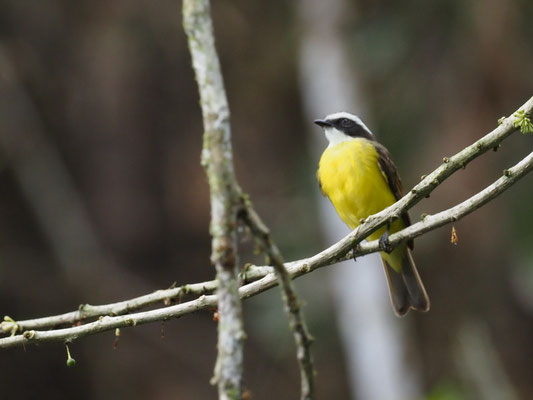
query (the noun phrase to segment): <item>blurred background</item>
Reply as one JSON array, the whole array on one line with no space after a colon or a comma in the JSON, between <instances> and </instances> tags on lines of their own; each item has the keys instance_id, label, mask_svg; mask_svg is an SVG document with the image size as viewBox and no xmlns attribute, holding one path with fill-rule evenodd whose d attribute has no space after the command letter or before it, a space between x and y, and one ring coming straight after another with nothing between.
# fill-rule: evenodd
<instances>
[{"instance_id":1,"label":"blurred background","mask_svg":"<svg viewBox=\"0 0 533 400\"><path fill-rule=\"evenodd\" d=\"M208 186L199 162L202 130L198 96L181 22L181 2L0 0L0 313L19 320L71 311L81 303L100 304L129 298L168 286L213 279L210 261ZM220 0L212 3L216 38L230 104L236 173L288 260L311 256L347 233L319 191L315 176L318 159L327 142L312 120L342 109L360 115L394 156L407 190L442 161L494 128L499 117L510 114L533 95L533 2L521 0L402 2L333 0L257 2ZM414 255L432 302L432 311L399 319L393 316L380 266L371 258L318 270L295 283L306 303L305 312L315 341L318 398L397 399L533 399L533 229L533 176L526 177L502 196L456 224L459 244L450 244L451 227L442 228L417 239ZM181 319L123 330L116 351L113 331L80 340L69 346L78 365L67 369L64 345L50 344L1 352L0 398L51 398L214 399L217 390L209 385L216 354L216 325L210 312L201 312ZM299 380L292 339L277 288L244 302L246 332L244 385L256 399L298 398ZM411 211L411 220L456 204L486 186L532 150L532 137L517 134L452 177ZM246 250L241 262L264 262Z\"/></svg>"}]
</instances>

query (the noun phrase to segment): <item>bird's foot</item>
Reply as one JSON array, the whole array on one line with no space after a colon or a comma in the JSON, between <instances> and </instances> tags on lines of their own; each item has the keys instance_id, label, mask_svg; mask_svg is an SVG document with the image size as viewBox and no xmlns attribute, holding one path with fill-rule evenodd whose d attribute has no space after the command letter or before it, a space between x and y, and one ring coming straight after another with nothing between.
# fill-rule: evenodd
<instances>
[{"instance_id":1,"label":"bird's foot","mask_svg":"<svg viewBox=\"0 0 533 400\"><path fill-rule=\"evenodd\" d=\"M379 246L381 250L387 253L391 253L393 250L393 248L389 240L389 229L387 229L384 234L380 237L379 242Z\"/></svg>"},{"instance_id":2,"label":"bird's foot","mask_svg":"<svg viewBox=\"0 0 533 400\"><path fill-rule=\"evenodd\" d=\"M357 255L360 248L359 244L358 244L352 248L351 252L351 256L354 261L357 262Z\"/></svg>"}]
</instances>

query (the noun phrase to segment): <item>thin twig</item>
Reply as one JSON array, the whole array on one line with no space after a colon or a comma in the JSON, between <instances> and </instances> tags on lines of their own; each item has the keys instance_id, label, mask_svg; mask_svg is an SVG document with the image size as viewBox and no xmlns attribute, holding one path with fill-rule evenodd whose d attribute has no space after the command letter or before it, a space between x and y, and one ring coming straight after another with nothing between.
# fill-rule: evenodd
<instances>
[{"instance_id":1,"label":"thin twig","mask_svg":"<svg viewBox=\"0 0 533 400\"><path fill-rule=\"evenodd\" d=\"M118 328L123 328L158 321L163 321L208 308L215 307L217 303L217 295L203 296L196 299L185 303L163 308L121 316L106 316L102 317L96 321L83 325L66 328L45 331L27 330L23 334L0 339L0 348L6 348L46 342L71 342L82 337Z\"/></svg>"},{"instance_id":2,"label":"thin twig","mask_svg":"<svg viewBox=\"0 0 533 400\"><path fill-rule=\"evenodd\" d=\"M232 149L230 139L229 108L224 88L219 60L215 47L209 0L183 0L183 24L187 37L196 79L200 95L204 129L202 157L202 161L210 186L212 251L211 260L217 271L218 288L217 293L219 318L218 331L218 352L214 375L212 382L218 385L219 399L241 398L241 390L244 333L242 318L242 306L238 291L236 216L238 201L237 185L233 168Z\"/></svg>"},{"instance_id":3,"label":"thin twig","mask_svg":"<svg viewBox=\"0 0 533 400\"><path fill-rule=\"evenodd\" d=\"M81 304L77 310L57 315L32 319L15 321L11 318L6 316L0 324L0 333L12 333L14 334L28 330L44 329L76 324L82 322L90 322L91 319L108 315L115 316L126 314L135 311L160 303L166 304L176 299L179 303L182 295L195 295L199 296L211 293L217 288L217 280L213 280L188 284L173 288L160 290L151 293L127 300L109 304L99 305ZM240 274L240 281L243 283L248 283L264 277L268 274L273 272L273 268L269 266L262 266L246 265Z\"/></svg>"},{"instance_id":4,"label":"thin twig","mask_svg":"<svg viewBox=\"0 0 533 400\"><path fill-rule=\"evenodd\" d=\"M162 290L158 290L152 293L127 300L109 304L99 305L81 304L77 310L54 316L26 320L16 321L16 330L14 324L9 317L0 324L0 331L12 333L21 332L28 330L41 329L66 325L72 325L77 323L107 315L116 316L125 314L159 303L166 303L173 300L178 299L183 295L201 295L209 293L215 290L217 286L217 281L213 280L204 282L189 284L174 288ZM251 279L252 275L250 270L248 279Z\"/></svg>"},{"instance_id":5,"label":"thin twig","mask_svg":"<svg viewBox=\"0 0 533 400\"><path fill-rule=\"evenodd\" d=\"M216 294L202 297L191 301L164 308L117 317L106 316L95 322L71 328L46 331L27 331L23 334L0 339L0 348L8 348L49 341L71 341L84 336L112 329L180 317L186 314L213 307L217 302ZM391 235L389 239L392 246L416 237L435 229L447 223L459 220L501 194L533 169L533 152L514 166L505 171L504 175L483 190L460 204L420 221L401 231ZM293 279L311 272L321 267L332 264L337 261L345 243L364 239L363 232L356 230L340 241L312 257L284 264L286 269ZM262 278L239 288L239 296L244 299L254 296L277 285L279 281L272 271ZM349 253L349 257L362 255L380 251L379 240L357 246L356 252ZM260 274L268 272L267 268L259 267ZM386 220L392 214L381 216Z\"/></svg>"},{"instance_id":6,"label":"thin twig","mask_svg":"<svg viewBox=\"0 0 533 400\"><path fill-rule=\"evenodd\" d=\"M240 216L244 223L250 228L251 232L274 268L275 274L281 288L282 295L289 321L296 345L301 381L301 400L309 400L314 398L314 375L315 373L311 351L311 346L313 339L308 330L303 314L302 305L294 289L292 282L292 278L285 267L284 262L279 249L272 239L269 230L255 211L247 198L243 197L242 202L242 208Z\"/></svg>"}]
</instances>

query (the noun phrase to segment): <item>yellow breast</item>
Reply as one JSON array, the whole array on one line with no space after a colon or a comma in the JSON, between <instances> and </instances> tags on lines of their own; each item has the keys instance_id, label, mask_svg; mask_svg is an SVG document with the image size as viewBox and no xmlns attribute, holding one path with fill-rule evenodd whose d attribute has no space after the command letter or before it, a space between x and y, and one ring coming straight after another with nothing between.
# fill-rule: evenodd
<instances>
[{"instance_id":1,"label":"yellow breast","mask_svg":"<svg viewBox=\"0 0 533 400\"><path fill-rule=\"evenodd\" d=\"M394 203L396 199L388 184L386 176L381 172L378 160L379 156L373 144L369 140L360 138L343 142L327 148L320 159L317 175L323 192L328 196L342 220L353 230L360 224L360 220L378 212ZM377 238L384 233L385 227L370 236L371 240ZM391 232L396 231L400 226L394 223Z\"/></svg>"}]
</instances>

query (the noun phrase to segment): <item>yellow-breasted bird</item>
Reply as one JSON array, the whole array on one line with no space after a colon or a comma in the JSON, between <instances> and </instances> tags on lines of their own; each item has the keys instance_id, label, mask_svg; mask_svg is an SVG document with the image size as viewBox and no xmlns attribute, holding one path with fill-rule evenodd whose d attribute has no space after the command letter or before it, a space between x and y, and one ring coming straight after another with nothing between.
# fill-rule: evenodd
<instances>
[{"instance_id":1,"label":"yellow-breasted bird","mask_svg":"<svg viewBox=\"0 0 533 400\"><path fill-rule=\"evenodd\" d=\"M359 225L361 220L390 206L402 197L402 185L396 168L387 149L376 141L372 133L359 117L345 112L330 114L322 120L314 120L315 124L323 128L329 144L321 157L317 174L322 193L329 198L340 217L352 230ZM403 316L411 309L426 312L430 307L430 302L412 257L413 240L395 247L390 253L381 250L380 254L388 282L391 301L397 315ZM410 218L407 212L389 226L383 227L368 236L369 241L379 239L385 249L388 244L388 234L397 232L410 224Z\"/></svg>"}]
</instances>

